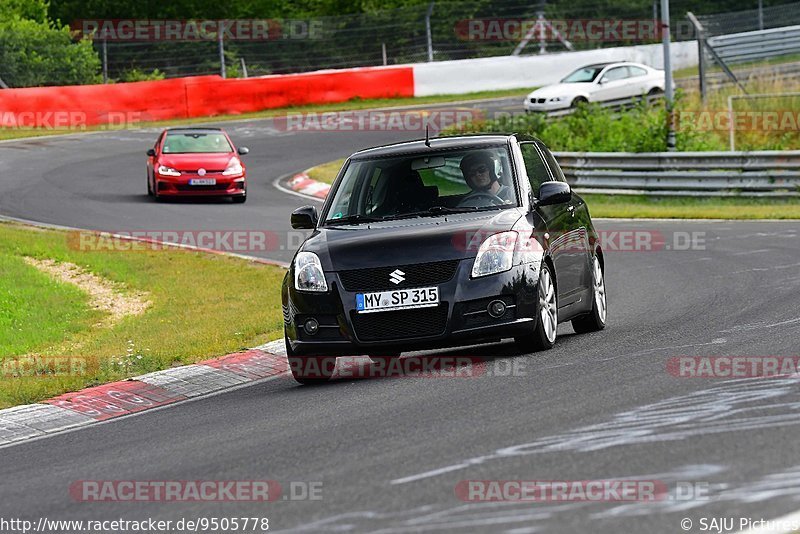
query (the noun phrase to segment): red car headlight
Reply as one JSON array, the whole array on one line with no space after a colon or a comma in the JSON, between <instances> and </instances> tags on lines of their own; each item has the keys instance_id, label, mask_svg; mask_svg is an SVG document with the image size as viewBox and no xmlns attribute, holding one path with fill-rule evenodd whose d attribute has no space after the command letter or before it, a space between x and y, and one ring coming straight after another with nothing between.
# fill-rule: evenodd
<instances>
[{"instance_id":1,"label":"red car headlight","mask_svg":"<svg viewBox=\"0 0 800 534\"><path fill-rule=\"evenodd\" d=\"M222 174L225 176L239 175L244 172L243 166L238 158L232 158L225 169Z\"/></svg>"},{"instance_id":2,"label":"red car headlight","mask_svg":"<svg viewBox=\"0 0 800 534\"><path fill-rule=\"evenodd\" d=\"M160 175L165 176L181 176L181 172L173 168L163 165L159 165L156 172Z\"/></svg>"}]
</instances>

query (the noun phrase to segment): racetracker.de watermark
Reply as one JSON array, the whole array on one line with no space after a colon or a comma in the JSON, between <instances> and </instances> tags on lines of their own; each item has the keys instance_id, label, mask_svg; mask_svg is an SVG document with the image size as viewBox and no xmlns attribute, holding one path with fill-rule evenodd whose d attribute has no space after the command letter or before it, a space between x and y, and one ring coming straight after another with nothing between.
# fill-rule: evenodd
<instances>
[{"instance_id":1,"label":"racetracker.de watermark","mask_svg":"<svg viewBox=\"0 0 800 534\"><path fill-rule=\"evenodd\" d=\"M416 110L400 110L390 111L362 110L335 112L323 112L295 113L274 117L275 128L281 131L310 131L333 132L374 131L420 132L430 131L436 132L449 128L462 128L473 122L484 118L484 114L481 110L465 109L420 109Z\"/></svg>"},{"instance_id":2,"label":"racetracker.de watermark","mask_svg":"<svg viewBox=\"0 0 800 534\"><path fill-rule=\"evenodd\" d=\"M706 231L677 231L663 232L659 230L610 229L608 230L598 230L596 242L604 252L647 252L670 251L691 251L706 250ZM540 253L544 250L541 243L560 250L581 250L586 248L587 236L583 231L570 231L564 232L550 231L528 234L523 232L508 233L500 240L495 240L493 248L511 251ZM456 233L451 241L455 249L463 251L477 252L486 240L493 236L497 232L480 230Z\"/></svg>"},{"instance_id":3,"label":"racetracker.de watermark","mask_svg":"<svg viewBox=\"0 0 800 534\"><path fill-rule=\"evenodd\" d=\"M455 493L458 499L468 502L651 502L668 498L668 485L658 480L463 480L455 485Z\"/></svg>"},{"instance_id":4,"label":"racetracker.de watermark","mask_svg":"<svg viewBox=\"0 0 800 534\"><path fill-rule=\"evenodd\" d=\"M101 251L122 252L138 252L157 251L179 247L187 247L225 252L240 253L266 252L278 250L288 246L293 250L299 247L305 238L304 234L297 232L289 232L286 239L291 242L281 245L279 236L276 232L261 230L122 230L110 232L80 231L67 232L67 244L70 249L85 252Z\"/></svg>"},{"instance_id":5,"label":"racetracker.de watermark","mask_svg":"<svg viewBox=\"0 0 800 534\"><path fill-rule=\"evenodd\" d=\"M739 378L762 378L783 377L797 375L800 368L800 357L796 356L679 356L668 359L666 366L667 372L674 377L683 378L720 378L724 379Z\"/></svg>"},{"instance_id":6,"label":"racetracker.de watermark","mask_svg":"<svg viewBox=\"0 0 800 534\"><path fill-rule=\"evenodd\" d=\"M518 377L527 375L526 365L522 362L512 362L505 360L486 361L486 359L470 356L446 355L413 355L400 358L392 356L368 358L364 357L355 357L323 358L308 357L291 359L290 364L295 372L310 378L364 379L371 378L426 378L457 379L489 377Z\"/></svg>"},{"instance_id":7,"label":"racetracker.de watermark","mask_svg":"<svg viewBox=\"0 0 800 534\"><path fill-rule=\"evenodd\" d=\"M537 41L602 42L650 42L660 40L666 27L660 20L650 19L553 19L507 18L479 18L459 20L455 26L455 33L459 39L469 41L520 41L526 38Z\"/></svg>"},{"instance_id":8,"label":"racetracker.de watermark","mask_svg":"<svg viewBox=\"0 0 800 534\"><path fill-rule=\"evenodd\" d=\"M322 499L322 481L292 481L283 484L275 480L79 480L72 483L68 489L71 499L80 502L272 502L280 500L289 501L318 501Z\"/></svg>"},{"instance_id":9,"label":"racetracker.de watermark","mask_svg":"<svg viewBox=\"0 0 800 534\"><path fill-rule=\"evenodd\" d=\"M87 361L84 357L70 356L49 356L32 355L28 356L20 356L4 359L0 367L0 377L55 376L84 376L87 371Z\"/></svg>"},{"instance_id":10,"label":"racetracker.de watermark","mask_svg":"<svg viewBox=\"0 0 800 534\"><path fill-rule=\"evenodd\" d=\"M683 110L673 113L674 126L677 131L709 131L726 132L730 131L763 132L800 132L800 109L767 109L763 110L740 110L736 111L724 110Z\"/></svg>"},{"instance_id":11,"label":"racetracker.de watermark","mask_svg":"<svg viewBox=\"0 0 800 534\"><path fill-rule=\"evenodd\" d=\"M136 126L153 119L146 112L130 111L132 112L98 111L91 116L85 112L61 110L51 111L0 111L0 128L18 129L70 130L82 131L91 126L96 129L116 129Z\"/></svg>"},{"instance_id":12,"label":"racetracker.de watermark","mask_svg":"<svg viewBox=\"0 0 800 534\"><path fill-rule=\"evenodd\" d=\"M323 37L323 21L319 19L198 19L186 20L164 19L78 19L71 24L71 28L84 36L114 42L169 41L217 41L220 37L227 41L262 41L319 39Z\"/></svg>"}]
</instances>

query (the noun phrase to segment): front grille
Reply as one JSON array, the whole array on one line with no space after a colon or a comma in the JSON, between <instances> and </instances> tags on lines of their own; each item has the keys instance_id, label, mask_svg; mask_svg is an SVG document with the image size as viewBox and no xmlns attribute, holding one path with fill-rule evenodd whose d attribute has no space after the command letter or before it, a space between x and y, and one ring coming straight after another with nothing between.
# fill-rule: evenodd
<instances>
[{"instance_id":1,"label":"front grille","mask_svg":"<svg viewBox=\"0 0 800 534\"><path fill-rule=\"evenodd\" d=\"M215 185L198 185L180 184L176 184L177 190L182 192L197 191L223 191L227 190L230 186L230 184L221 184L219 183Z\"/></svg>"},{"instance_id":2,"label":"front grille","mask_svg":"<svg viewBox=\"0 0 800 534\"><path fill-rule=\"evenodd\" d=\"M356 336L362 341L387 341L439 335L443 333L446 327L448 307L445 302L436 307L360 314L352 311L352 319Z\"/></svg>"},{"instance_id":3,"label":"front grille","mask_svg":"<svg viewBox=\"0 0 800 534\"><path fill-rule=\"evenodd\" d=\"M454 275L458 266L459 260L444 261L418 264L382 267L377 268L342 271L339 275L344 288L348 291L374 291L420 287L428 285L437 285L449 281ZM398 285L390 281L390 276L397 268L404 273L405 280Z\"/></svg>"},{"instance_id":4,"label":"front grille","mask_svg":"<svg viewBox=\"0 0 800 534\"><path fill-rule=\"evenodd\" d=\"M538 101L539 104L544 104L546 101L546 99L544 98L539 98Z\"/></svg>"}]
</instances>

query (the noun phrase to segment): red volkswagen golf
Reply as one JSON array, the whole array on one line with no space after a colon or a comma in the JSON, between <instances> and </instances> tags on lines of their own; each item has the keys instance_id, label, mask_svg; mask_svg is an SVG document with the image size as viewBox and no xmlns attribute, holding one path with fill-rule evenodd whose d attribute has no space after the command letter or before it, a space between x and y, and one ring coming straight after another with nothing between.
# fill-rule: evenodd
<instances>
[{"instance_id":1,"label":"red volkswagen golf","mask_svg":"<svg viewBox=\"0 0 800 534\"><path fill-rule=\"evenodd\" d=\"M247 199L246 167L239 156L247 154L249 150L245 147L235 148L227 133L218 128L171 128L162 132L154 146L147 151L147 186L148 194L158 199L167 197L226 196L231 198L233 202L242 203Z\"/></svg>"}]
</instances>

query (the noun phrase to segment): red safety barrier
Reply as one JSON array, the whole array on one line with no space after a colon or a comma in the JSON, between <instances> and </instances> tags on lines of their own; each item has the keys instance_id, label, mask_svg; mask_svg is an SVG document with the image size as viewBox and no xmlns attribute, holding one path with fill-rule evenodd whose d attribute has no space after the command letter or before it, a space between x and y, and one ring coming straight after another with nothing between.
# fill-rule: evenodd
<instances>
[{"instance_id":1,"label":"red safety barrier","mask_svg":"<svg viewBox=\"0 0 800 534\"><path fill-rule=\"evenodd\" d=\"M413 68L409 67L392 67L388 68L366 68L271 76L247 79L213 80L207 77L187 80L189 116L211 116L221 114L234 114L288 106L343 102L357 97L367 99L377 98L410 97L414 96Z\"/></svg>"},{"instance_id":2,"label":"red safety barrier","mask_svg":"<svg viewBox=\"0 0 800 534\"><path fill-rule=\"evenodd\" d=\"M102 124L133 125L138 122L243 113L294 105L343 102L355 98L376 98L409 97L414 95L413 69L409 67L376 67L261 77L246 79L223 79L218 76L205 76L153 81L99 85L30 88L0 90L0 127L32 127L56 129L73 129Z\"/></svg>"}]
</instances>

